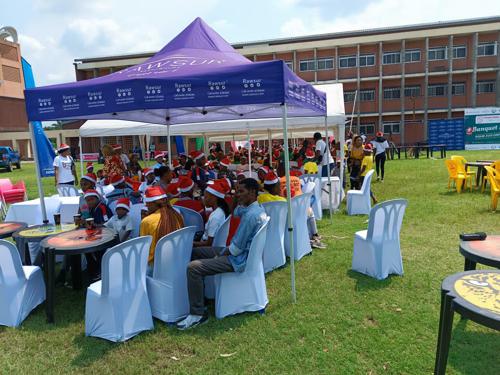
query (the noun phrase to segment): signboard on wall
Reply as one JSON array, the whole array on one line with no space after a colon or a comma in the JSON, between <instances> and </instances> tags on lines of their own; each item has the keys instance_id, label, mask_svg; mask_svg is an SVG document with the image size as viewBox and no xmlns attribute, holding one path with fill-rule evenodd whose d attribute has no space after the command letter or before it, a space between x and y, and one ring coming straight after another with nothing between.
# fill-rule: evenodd
<instances>
[{"instance_id":1,"label":"signboard on wall","mask_svg":"<svg viewBox=\"0 0 500 375\"><path fill-rule=\"evenodd\" d=\"M82 161L87 162L91 162L98 161L99 159L99 153L83 153L82 156Z\"/></svg>"},{"instance_id":2,"label":"signboard on wall","mask_svg":"<svg viewBox=\"0 0 500 375\"><path fill-rule=\"evenodd\" d=\"M465 149L469 150L490 149L500 149L500 108L496 107L485 107L483 108L477 108L465 109L464 125L465 141Z\"/></svg>"},{"instance_id":3,"label":"signboard on wall","mask_svg":"<svg viewBox=\"0 0 500 375\"><path fill-rule=\"evenodd\" d=\"M428 138L430 146L445 144L448 150L464 150L464 118L455 118L453 119L448 119L430 120L428 124Z\"/></svg>"}]
</instances>

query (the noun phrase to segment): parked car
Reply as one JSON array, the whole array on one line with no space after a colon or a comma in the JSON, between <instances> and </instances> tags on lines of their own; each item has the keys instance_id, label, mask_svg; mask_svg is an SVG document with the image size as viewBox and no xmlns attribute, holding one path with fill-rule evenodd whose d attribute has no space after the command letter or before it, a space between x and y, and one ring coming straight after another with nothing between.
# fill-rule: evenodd
<instances>
[{"instance_id":1,"label":"parked car","mask_svg":"<svg viewBox=\"0 0 500 375\"><path fill-rule=\"evenodd\" d=\"M5 168L10 172L13 170L12 166L15 165L17 169L21 169L21 161L19 153L15 151L10 147L6 146L0 146L0 168Z\"/></svg>"}]
</instances>

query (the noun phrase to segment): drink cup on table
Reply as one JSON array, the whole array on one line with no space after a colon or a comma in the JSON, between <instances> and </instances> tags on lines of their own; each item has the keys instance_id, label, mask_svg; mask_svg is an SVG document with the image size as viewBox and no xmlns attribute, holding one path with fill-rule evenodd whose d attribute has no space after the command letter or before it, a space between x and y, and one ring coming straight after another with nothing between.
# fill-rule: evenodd
<instances>
[{"instance_id":1,"label":"drink cup on table","mask_svg":"<svg viewBox=\"0 0 500 375\"><path fill-rule=\"evenodd\" d=\"M74 222L75 226L79 226L78 227L81 225L81 214L75 214L74 217Z\"/></svg>"},{"instance_id":2,"label":"drink cup on table","mask_svg":"<svg viewBox=\"0 0 500 375\"><path fill-rule=\"evenodd\" d=\"M87 219L86 220L86 228L89 229L89 230L94 228L94 218L89 218Z\"/></svg>"},{"instance_id":3,"label":"drink cup on table","mask_svg":"<svg viewBox=\"0 0 500 375\"><path fill-rule=\"evenodd\" d=\"M54 223L57 227L58 226L61 224L61 217L60 213L55 213L54 216Z\"/></svg>"}]
</instances>

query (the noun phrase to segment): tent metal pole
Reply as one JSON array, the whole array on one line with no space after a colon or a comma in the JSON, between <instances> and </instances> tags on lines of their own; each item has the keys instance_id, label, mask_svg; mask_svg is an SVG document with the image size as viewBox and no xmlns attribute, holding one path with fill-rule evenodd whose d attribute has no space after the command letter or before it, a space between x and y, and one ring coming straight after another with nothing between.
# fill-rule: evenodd
<instances>
[{"instance_id":1,"label":"tent metal pole","mask_svg":"<svg viewBox=\"0 0 500 375\"><path fill-rule=\"evenodd\" d=\"M43 183L42 185L41 173L39 167L39 159L38 150L34 128L33 124L30 120L29 124L33 151L35 167L37 179L38 190L40 199L42 214L43 223L48 223L45 203L44 198Z\"/></svg>"},{"instance_id":2,"label":"tent metal pole","mask_svg":"<svg viewBox=\"0 0 500 375\"><path fill-rule=\"evenodd\" d=\"M329 206L330 222L333 222L332 209L332 185L330 167L330 161L331 163L330 157L331 155L330 150L330 146L328 128L328 120L327 116L324 117L325 127L326 145L327 165L327 169L329 197Z\"/></svg>"},{"instance_id":3,"label":"tent metal pole","mask_svg":"<svg viewBox=\"0 0 500 375\"><path fill-rule=\"evenodd\" d=\"M251 177L252 167L251 153L250 136L250 130L251 129L247 128L247 136L248 154L248 161L249 177ZM247 125L248 127L248 124Z\"/></svg>"},{"instance_id":4,"label":"tent metal pole","mask_svg":"<svg viewBox=\"0 0 500 375\"><path fill-rule=\"evenodd\" d=\"M341 124L339 124L339 145L340 151L339 149L340 157L340 162L339 179L340 183L339 194L339 199L338 201L339 207L342 200L343 195L344 173L344 162L345 154L344 150L345 140L345 123Z\"/></svg>"},{"instance_id":5,"label":"tent metal pole","mask_svg":"<svg viewBox=\"0 0 500 375\"><path fill-rule=\"evenodd\" d=\"M171 125L167 125L167 134L168 152L168 156L169 168L172 169L172 161L171 144L170 126Z\"/></svg>"},{"instance_id":6,"label":"tent metal pole","mask_svg":"<svg viewBox=\"0 0 500 375\"><path fill-rule=\"evenodd\" d=\"M295 304L296 300L295 273L295 263L293 235L292 209L291 200L290 173L289 155L288 144L288 136L287 113L287 106L285 102L282 107L283 113L283 135L285 147L284 148L285 170L286 181L287 199L288 211L287 216L288 226L288 230L290 249L290 260L291 282L291 288L292 300Z\"/></svg>"},{"instance_id":7,"label":"tent metal pole","mask_svg":"<svg viewBox=\"0 0 500 375\"><path fill-rule=\"evenodd\" d=\"M272 151L272 143L271 129L268 129L268 151L269 155L270 167L272 170L272 156L273 158Z\"/></svg>"},{"instance_id":8,"label":"tent metal pole","mask_svg":"<svg viewBox=\"0 0 500 375\"><path fill-rule=\"evenodd\" d=\"M84 172L83 163L83 159L82 154L83 156L82 147L82 139L80 135L79 138L79 142L80 156L79 154L80 162L80 170L81 174L79 175L83 176L84 175L83 170Z\"/></svg>"}]
</instances>

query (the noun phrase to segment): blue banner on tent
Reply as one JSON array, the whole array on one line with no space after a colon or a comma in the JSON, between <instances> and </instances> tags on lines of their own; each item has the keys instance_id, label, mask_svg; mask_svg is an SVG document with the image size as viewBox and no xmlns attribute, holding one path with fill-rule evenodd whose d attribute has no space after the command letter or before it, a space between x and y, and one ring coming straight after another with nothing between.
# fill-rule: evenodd
<instances>
[{"instance_id":1,"label":"blue banner on tent","mask_svg":"<svg viewBox=\"0 0 500 375\"><path fill-rule=\"evenodd\" d=\"M445 144L447 146L447 150L463 150L465 146L464 137L464 118L457 118L453 119L429 120L428 133L429 145Z\"/></svg>"},{"instance_id":2,"label":"blue banner on tent","mask_svg":"<svg viewBox=\"0 0 500 375\"><path fill-rule=\"evenodd\" d=\"M175 136L175 140L176 146L177 154L185 152L183 138L182 136Z\"/></svg>"},{"instance_id":3,"label":"blue banner on tent","mask_svg":"<svg viewBox=\"0 0 500 375\"><path fill-rule=\"evenodd\" d=\"M53 161L55 157L55 153L52 145L44 133L42 125L40 121L33 121L32 124L33 125L38 154L38 161L41 177L47 177L54 176L54 172ZM35 88L35 83L31 66L23 57L22 60L22 66L25 83L25 88Z\"/></svg>"}]
</instances>

